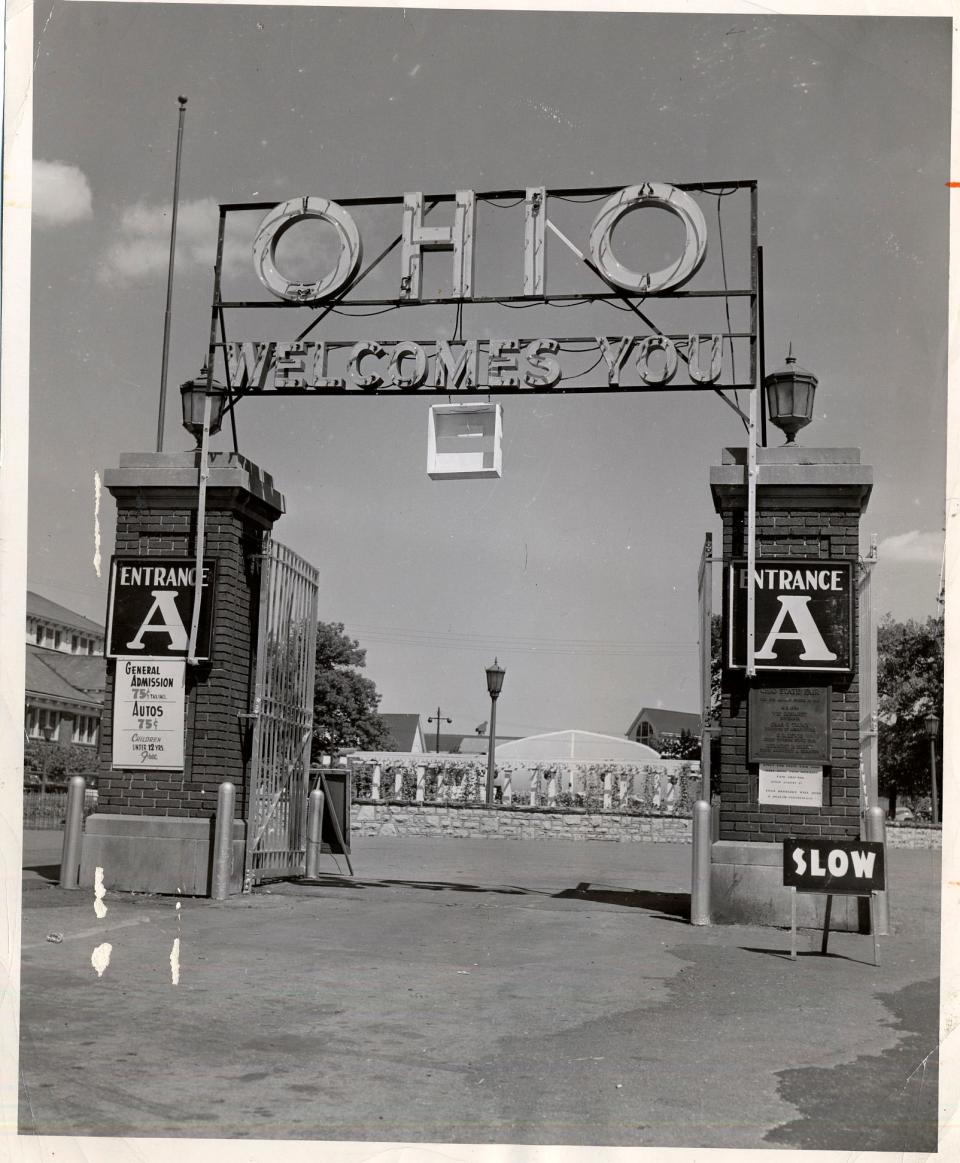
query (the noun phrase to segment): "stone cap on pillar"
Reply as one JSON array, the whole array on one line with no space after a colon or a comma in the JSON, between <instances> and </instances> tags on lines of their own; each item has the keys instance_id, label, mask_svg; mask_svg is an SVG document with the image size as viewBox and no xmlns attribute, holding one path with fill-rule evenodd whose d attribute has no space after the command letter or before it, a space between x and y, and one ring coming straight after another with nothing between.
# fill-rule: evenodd
<instances>
[{"instance_id":1,"label":"stone cap on pillar","mask_svg":"<svg viewBox=\"0 0 960 1163\"><path fill-rule=\"evenodd\" d=\"M812 448L794 445L757 449L758 478L757 483L757 503L767 508L834 508L864 512L873 487L873 466L861 464L859 448ZM748 450L744 448L725 448L720 465L710 466L710 483L715 509L718 513L734 509L745 509L747 502L747 470Z\"/></svg>"},{"instance_id":2,"label":"stone cap on pillar","mask_svg":"<svg viewBox=\"0 0 960 1163\"><path fill-rule=\"evenodd\" d=\"M126 453L120 455L118 468L108 469L104 474L104 486L116 497L122 494L145 493L155 496L169 492L169 499L185 507L193 507L199 483L200 454L198 450L186 452L166 453ZM271 475L243 456L232 452L211 452L209 458L208 493L229 492L248 505L253 504L271 523L285 512L285 497L275 486Z\"/></svg>"}]
</instances>

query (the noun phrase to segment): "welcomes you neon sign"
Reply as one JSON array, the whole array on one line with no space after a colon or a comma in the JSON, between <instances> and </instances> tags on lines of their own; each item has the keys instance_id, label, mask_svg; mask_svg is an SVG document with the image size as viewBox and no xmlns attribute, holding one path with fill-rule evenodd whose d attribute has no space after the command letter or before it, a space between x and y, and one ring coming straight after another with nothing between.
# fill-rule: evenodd
<instances>
[{"instance_id":1,"label":"welcomes you neon sign","mask_svg":"<svg viewBox=\"0 0 960 1163\"><path fill-rule=\"evenodd\" d=\"M231 214L264 210L263 202L222 206L210 355L220 348L228 389L235 394L440 393L590 392L751 387L755 381L756 317L756 187L753 181L682 186L650 181L618 188L473 192L436 195L408 192L399 197L333 200L311 194L269 206L256 231L252 248L254 283L271 298L230 297L223 284L224 223ZM314 315L288 337L250 338L247 321L240 338L227 335L225 309L253 310L279 306ZM669 259L657 269L638 269L621 234L630 222L659 223L663 240L658 253ZM395 312L400 334L350 337L327 334L333 322L369 307ZM435 325L427 338L410 338L410 309L439 307L457 305L456 321L446 335ZM304 224L321 225L335 241L310 270L293 242ZM556 336L553 325L562 306L592 311L590 334ZM501 308L531 308L545 324L522 334ZM511 261L480 272L477 254L489 237ZM374 215L392 227L393 240L381 251L367 241ZM509 233L498 224L481 229L478 214L517 207ZM726 225L729 253L723 252L725 200L738 195L740 222ZM591 216L574 231L561 215L580 202ZM443 275L444 293L426 292L425 263ZM603 311L618 311L616 330L595 326ZM486 309L473 314L465 325L464 306ZM361 297L372 284L380 294ZM713 239L707 214L717 222Z\"/></svg>"}]
</instances>

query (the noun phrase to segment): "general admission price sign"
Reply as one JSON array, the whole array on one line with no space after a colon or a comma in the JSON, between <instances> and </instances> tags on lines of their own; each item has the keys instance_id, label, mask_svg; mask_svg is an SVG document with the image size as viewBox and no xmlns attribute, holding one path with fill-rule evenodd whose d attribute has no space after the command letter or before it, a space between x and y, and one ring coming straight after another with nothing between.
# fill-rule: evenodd
<instances>
[{"instance_id":1,"label":"general admission price sign","mask_svg":"<svg viewBox=\"0 0 960 1163\"><path fill-rule=\"evenodd\" d=\"M758 290L756 182L740 181L671 185L661 181L641 181L621 187L543 188L331 199L317 192L276 203L255 202L221 205L208 365L211 382L217 368L230 396L271 394L498 393L751 389L756 383Z\"/></svg>"}]
</instances>

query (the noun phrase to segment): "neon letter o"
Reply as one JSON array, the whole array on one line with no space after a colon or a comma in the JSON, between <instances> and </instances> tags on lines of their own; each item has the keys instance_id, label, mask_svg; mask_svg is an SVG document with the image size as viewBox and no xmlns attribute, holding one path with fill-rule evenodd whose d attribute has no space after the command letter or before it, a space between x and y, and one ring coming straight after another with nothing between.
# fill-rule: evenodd
<instances>
[{"instance_id":1,"label":"neon letter o","mask_svg":"<svg viewBox=\"0 0 960 1163\"><path fill-rule=\"evenodd\" d=\"M327 297L351 281L356 273L362 257L362 244L356 224L348 212L334 202L324 198L310 196L287 200L270 210L260 224L253 246L254 265L260 281L277 297L294 302L314 302ZM340 249L336 267L324 278L311 283L292 281L283 275L276 266L276 248L283 235L296 223L311 219L324 220L334 227L339 237Z\"/></svg>"},{"instance_id":2,"label":"neon letter o","mask_svg":"<svg viewBox=\"0 0 960 1163\"><path fill-rule=\"evenodd\" d=\"M707 233L704 216L694 199L674 186L664 183L646 183L622 189L605 203L594 222L589 237L589 248L594 264L609 281L627 290L651 294L680 286L691 278L701 266L706 255ZM680 218L684 226L686 236L682 255L677 262L656 272L634 272L622 264L613 254L610 236L614 227L627 212L646 206L654 206L666 210Z\"/></svg>"},{"instance_id":3,"label":"neon letter o","mask_svg":"<svg viewBox=\"0 0 960 1163\"><path fill-rule=\"evenodd\" d=\"M413 390L419 388L425 381L427 374L427 356L422 347L416 343L409 341L404 341L396 344L390 364L390 372L392 376L392 381L400 390ZM401 364L405 358L413 359L414 363L414 371L406 375L402 373Z\"/></svg>"}]
</instances>

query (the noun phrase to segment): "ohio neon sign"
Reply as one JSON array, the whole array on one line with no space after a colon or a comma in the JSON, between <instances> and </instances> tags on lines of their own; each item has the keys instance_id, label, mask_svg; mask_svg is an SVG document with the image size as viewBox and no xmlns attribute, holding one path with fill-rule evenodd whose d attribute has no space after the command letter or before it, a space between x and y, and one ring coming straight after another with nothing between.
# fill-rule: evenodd
<instances>
[{"instance_id":1,"label":"ohio neon sign","mask_svg":"<svg viewBox=\"0 0 960 1163\"><path fill-rule=\"evenodd\" d=\"M256 230L252 248L254 273L273 302L231 302L221 296L219 261L215 310L276 305L320 312L318 318L294 338L228 338L221 327L220 348L230 391L243 394L525 392L629 391L749 386L753 378L755 343L756 185L751 182L680 187L659 181L593 191L553 191L540 186L485 195L468 189L427 197L419 191L382 199L333 199L307 194L269 207ZM334 313L349 316L351 305L414 308L448 304L488 305L480 334L464 337L461 314L453 335L412 338L404 314L401 335L340 338L316 333L317 324ZM579 306L607 301L635 325L633 333L597 333L559 339L536 331L524 336L491 322L498 305ZM707 219L701 202L731 193L746 189L753 225L737 235L737 246L750 239L747 285L735 287L716 286L717 261L703 286L708 247ZM516 267L496 270L497 294L477 285L478 206L486 202L500 209L505 198L516 210ZM628 215L667 211L681 225L661 269L638 269L630 262L617 227ZM289 232L306 223L324 223L334 240L333 250L304 275L302 253L291 270ZM370 206L398 217L395 242L365 267L365 239L371 242ZM558 201L601 203L571 238L560 227L554 209ZM444 296L425 292L424 259L433 251L449 257ZM365 277L377 266L394 272L389 290L375 299L360 298ZM736 331L731 323L731 301L749 297L750 318ZM654 304L671 299L671 318L661 326L650 317ZM559 247L564 262L553 261L548 280L548 253ZM712 300L726 308L724 317L702 306ZM589 279L590 289L576 291L569 279ZM705 329L690 326L692 313L709 322ZM240 204L220 211L252 210L264 204ZM481 283L492 276L481 266Z\"/></svg>"}]
</instances>

